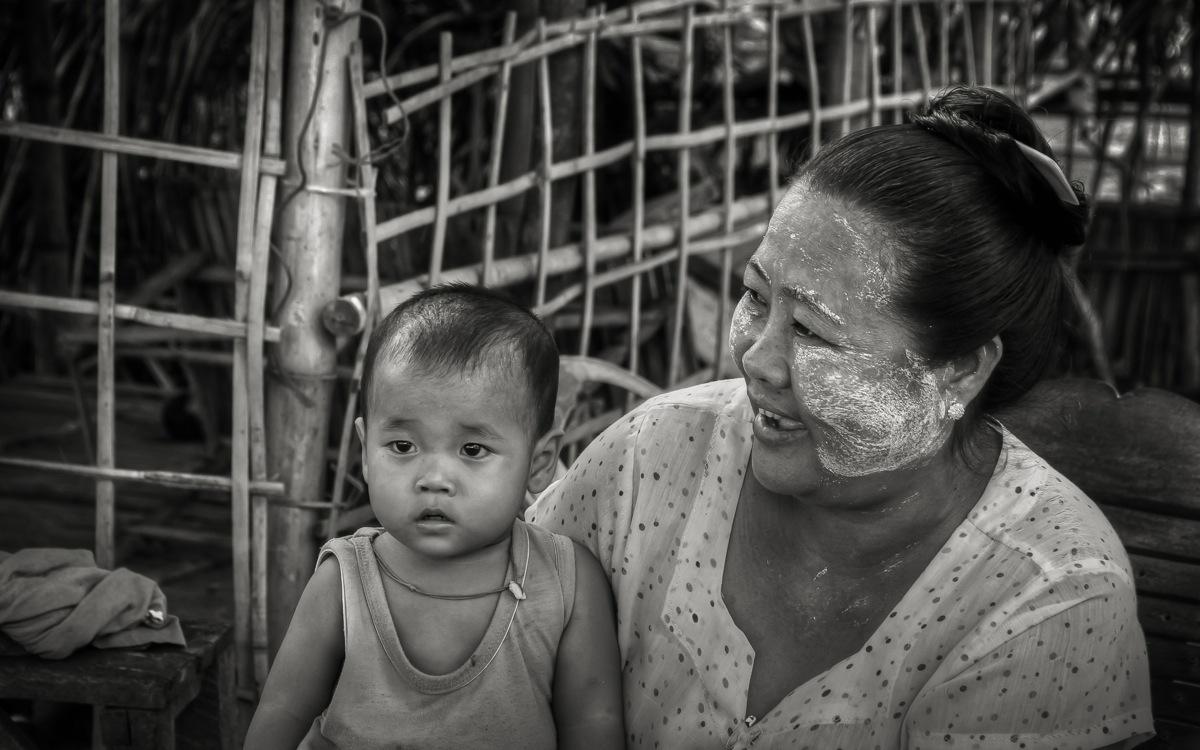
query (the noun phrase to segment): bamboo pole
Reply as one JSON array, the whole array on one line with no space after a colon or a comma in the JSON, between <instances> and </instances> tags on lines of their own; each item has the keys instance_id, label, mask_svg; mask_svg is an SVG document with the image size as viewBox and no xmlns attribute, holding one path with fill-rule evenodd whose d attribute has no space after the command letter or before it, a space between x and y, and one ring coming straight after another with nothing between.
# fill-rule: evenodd
<instances>
[{"instance_id":1,"label":"bamboo pole","mask_svg":"<svg viewBox=\"0 0 1200 750\"><path fill-rule=\"evenodd\" d=\"M114 412L115 368L115 346L113 338L115 325L115 283L118 162L116 153L105 153L102 157L101 196L101 215L97 328L97 416L96 461L98 469L112 469L115 465L115 416ZM104 95L103 130L106 135L116 136L119 130L120 112L120 0L105 0ZM115 568L115 493L113 481L99 478L96 484L95 553L97 565L102 568Z\"/></svg>"},{"instance_id":2,"label":"bamboo pole","mask_svg":"<svg viewBox=\"0 0 1200 750\"><path fill-rule=\"evenodd\" d=\"M443 261L448 216L447 209L451 177L452 122L451 94L447 92L441 100L439 107L438 164L433 240L429 276L431 286L439 283ZM443 83L449 81L451 76L452 48L452 33L443 31L440 35L440 69Z\"/></svg>"},{"instance_id":3,"label":"bamboo pole","mask_svg":"<svg viewBox=\"0 0 1200 750\"><path fill-rule=\"evenodd\" d=\"M231 491L232 481L229 477L160 470L138 470L85 465L6 456L0 456L0 466L33 470L57 474L93 478L99 481L133 483L154 486L227 493ZM282 482L264 481L251 483L255 492L272 497L284 497L284 487Z\"/></svg>"},{"instance_id":4,"label":"bamboo pole","mask_svg":"<svg viewBox=\"0 0 1200 750\"><path fill-rule=\"evenodd\" d=\"M255 682L260 692L267 676L270 662L268 623L268 508L266 496L254 489L268 478L265 390L266 301L271 239L278 180L273 174L262 174L260 178L247 316L247 378L249 429L251 508L250 530L251 536L251 637ZM262 158L280 158L281 146L283 84L284 0L268 0L268 46Z\"/></svg>"},{"instance_id":5,"label":"bamboo pole","mask_svg":"<svg viewBox=\"0 0 1200 750\"><path fill-rule=\"evenodd\" d=\"M0 120L0 136L16 137L32 141L58 144L87 148L107 153L153 158L236 171L243 169L241 155L235 153L184 145L166 143L108 133L98 133L27 123ZM286 165L280 160L262 160L260 169L268 174L282 175Z\"/></svg>"},{"instance_id":6,"label":"bamboo pole","mask_svg":"<svg viewBox=\"0 0 1200 750\"><path fill-rule=\"evenodd\" d=\"M164 312L125 304L114 304L112 314L116 319L133 321L174 331L201 334L217 337L235 339L246 335L246 326L235 321L207 318L194 315ZM0 290L0 307L47 310L82 315L99 315L101 311L99 303L88 300L72 299L4 290ZM264 336L267 341L279 341L280 333L276 326L265 329Z\"/></svg>"},{"instance_id":7,"label":"bamboo pole","mask_svg":"<svg viewBox=\"0 0 1200 750\"><path fill-rule=\"evenodd\" d=\"M594 312L594 277L596 270L595 250L597 230L596 223L596 195L595 170L589 170L583 173L583 224L584 286L583 313L580 334L579 355L586 356L589 350L592 320ZM585 47L583 74L584 99L583 104L583 158L589 158L595 151L595 115L597 46L597 33L593 31L588 34L588 41ZM595 15L596 9L590 12Z\"/></svg>"},{"instance_id":8,"label":"bamboo pole","mask_svg":"<svg viewBox=\"0 0 1200 750\"><path fill-rule=\"evenodd\" d=\"M364 76L360 41L355 40L349 61L352 111L354 124L356 153L359 160L359 180L365 193L359 204L364 232L364 246L368 280L366 322L357 347L347 401L343 416L333 490L332 503L325 536L332 537L337 535L338 519L344 500L344 492L350 457L350 445L354 433L353 424L357 412L366 350L379 311L378 290L378 255L375 234L376 214L373 193L376 182L376 171L370 160L370 147L365 98L362 94Z\"/></svg>"},{"instance_id":9,"label":"bamboo pole","mask_svg":"<svg viewBox=\"0 0 1200 750\"><path fill-rule=\"evenodd\" d=\"M488 188L494 188L499 184L503 149L505 125L509 96L512 66L510 60L506 59L501 65L498 80L497 100L494 120L491 157L488 172ZM485 286L490 284L491 268L495 253L497 204L493 203L488 206L485 219L483 250L483 266L481 283ZM503 33L503 46L510 46L515 36L517 14L510 10L505 17Z\"/></svg>"},{"instance_id":10,"label":"bamboo pole","mask_svg":"<svg viewBox=\"0 0 1200 750\"><path fill-rule=\"evenodd\" d=\"M682 353L682 337L686 307L686 293L688 257L687 248L688 234L686 229L690 211L690 150L685 144L679 151L677 163L677 178L679 185L679 228L678 232L680 251L676 274L675 305L668 362L667 386L677 381ZM691 128L691 117L694 53L694 31L695 7L689 4L684 11L684 18L681 63L681 77L677 131L681 134L687 134Z\"/></svg>"},{"instance_id":11,"label":"bamboo pole","mask_svg":"<svg viewBox=\"0 0 1200 750\"><path fill-rule=\"evenodd\" d=\"M941 0L936 4L939 24L939 64L940 86L950 86L950 48L949 43L950 21L947 5L952 0Z\"/></svg>"},{"instance_id":12,"label":"bamboo pole","mask_svg":"<svg viewBox=\"0 0 1200 750\"><path fill-rule=\"evenodd\" d=\"M879 102L881 94L881 79L879 55L876 50L878 34L877 8L871 5L867 10L867 43L864 47L864 52L869 58L867 67L868 71L869 122L871 126L877 126L881 123Z\"/></svg>"},{"instance_id":13,"label":"bamboo pole","mask_svg":"<svg viewBox=\"0 0 1200 750\"><path fill-rule=\"evenodd\" d=\"M318 502L324 500L325 451L336 361L335 341L320 326L320 310L337 297L346 198L340 194L301 189L283 205L277 224L282 264L289 270L290 286L279 277L274 304L282 330L274 358L276 377L267 383L267 457L270 474L284 482L290 499L297 502ZM344 60L352 40L359 36L357 18L326 29L320 0L298 0L294 3L288 68L284 141L289 163L306 165L306 185L340 190L345 185L346 165L332 151L333 144L346 143L347 88ZM272 504L268 511L269 557L268 604L268 631L271 653L278 647L315 560L314 513L303 508ZM348 0L341 9L348 14L358 11L358 0Z\"/></svg>"},{"instance_id":14,"label":"bamboo pole","mask_svg":"<svg viewBox=\"0 0 1200 750\"><path fill-rule=\"evenodd\" d=\"M240 690L251 690L254 683L250 614L251 606L251 561L249 436L247 338L238 338L233 343L231 453L231 542L233 563L234 631L238 686ZM252 32L242 158L244 169L241 174L238 203L235 261L234 318L240 323L246 323L249 304L249 284L254 263L254 246L259 175L265 102L268 22L266 0L256 0L252 12Z\"/></svg>"},{"instance_id":15,"label":"bamboo pole","mask_svg":"<svg viewBox=\"0 0 1200 750\"><path fill-rule=\"evenodd\" d=\"M914 29L914 36L917 48L917 57L924 99L928 100L933 90L932 75L928 54L928 44L920 9L917 5L911 6Z\"/></svg>"},{"instance_id":16,"label":"bamboo pole","mask_svg":"<svg viewBox=\"0 0 1200 750\"><path fill-rule=\"evenodd\" d=\"M725 217L723 230L726 235L732 234L734 230L732 206L734 200L737 159L737 145L733 127L736 120L734 93L734 74L732 28L727 24L723 29L722 44L723 93L723 116L726 129L723 198L723 210ZM718 286L719 299L716 322L715 349L713 353L713 366L715 377L719 380L723 375L723 364L727 358L729 327L723 324L729 314L730 278L732 271L732 249L727 247L721 250L720 267L721 275ZM722 0L722 8L728 10L729 0ZM774 185L774 174L769 176L770 183Z\"/></svg>"},{"instance_id":17,"label":"bamboo pole","mask_svg":"<svg viewBox=\"0 0 1200 750\"><path fill-rule=\"evenodd\" d=\"M773 3L768 10L768 63L767 118L774 126L767 132L768 166L769 183L768 188L769 198L772 208L778 204L780 188L779 183L780 178L778 130L776 120L778 115L779 61L779 6Z\"/></svg>"},{"instance_id":18,"label":"bamboo pole","mask_svg":"<svg viewBox=\"0 0 1200 750\"><path fill-rule=\"evenodd\" d=\"M903 89L903 8L900 0L893 0L891 13L892 27L892 44L893 94L899 94ZM903 123L903 111L898 108L893 110L893 124Z\"/></svg>"},{"instance_id":19,"label":"bamboo pole","mask_svg":"<svg viewBox=\"0 0 1200 750\"><path fill-rule=\"evenodd\" d=\"M363 293L357 292L342 296L330 304L322 314L326 328L336 336L352 335L362 329L365 305ZM495 266L495 285L504 287L534 278L538 272L537 258L533 254L499 259ZM545 266L547 273L559 275L578 270L583 264L582 249L576 242L548 251ZM428 276L422 275L380 288L381 313L388 311L428 284ZM678 242L679 222L666 222L644 228L643 249L652 250L671 246ZM597 263L623 258L630 252L631 240L627 233L600 238L595 246ZM689 237L702 237L719 230L723 222L723 211L719 209L689 216L684 229ZM737 223L767 215L770 210L766 193L735 200L733 211ZM474 264L446 271L442 281L461 281L472 282L478 279L479 265Z\"/></svg>"},{"instance_id":20,"label":"bamboo pole","mask_svg":"<svg viewBox=\"0 0 1200 750\"><path fill-rule=\"evenodd\" d=\"M541 220L537 263L536 302L539 306L544 302L547 290L547 256L550 247L552 226L552 202L554 158L553 114L550 91L550 76L548 56L543 56L539 61L538 76L541 125L542 161L539 186L542 201L541 210ZM540 40L545 41L546 23L544 17L537 20L537 32Z\"/></svg>"},{"instance_id":21,"label":"bamboo pole","mask_svg":"<svg viewBox=\"0 0 1200 750\"><path fill-rule=\"evenodd\" d=\"M969 4L961 2L962 16L962 26L963 52L965 60L967 82L972 85L976 85L980 83L975 47L974 30Z\"/></svg>"},{"instance_id":22,"label":"bamboo pole","mask_svg":"<svg viewBox=\"0 0 1200 750\"><path fill-rule=\"evenodd\" d=\"M805 42L806 58L806 65L809 76L809 97L810 106L809 113L811 118L810 139L811 155L815 156L821 146L822 116L822 109L820 103L820 75L817 67L814 34L810 16L806 15L802 19L802 25Z\"/></svg>"},{"instance_id":23,"label":"bamboo pole","mask_svg":"<svg viewBox=\"0 0 1200 750\"><path fill-rule=\"evenodd\" d=\"M641 38L635 35L631 40L634 127L633 134L634 147L632 171L632 213L631 257L634 265L639 264L643 256L645 209L646 112L645 107L644 76ZM636 376L639 370L639 348L641 320L642 275L638 273L631 276L629 371ZM630 6L630 17L633 22L637 22L637 5ZM631 396L626 401L626 409L632 408Z\"/></svg>"},{"instance_id":24,"label":"bamboo pole","mask_svg":"<svg viewBox=\"0 0 1200 750\"><path fill-rule=\"evenodd\" d=\"M985 0L984 13L983 54L983 62L982 81L985 86L992 86L994 78L994 41L993 37L995 24L994 0Z\"/></svg>"}]
</instances>

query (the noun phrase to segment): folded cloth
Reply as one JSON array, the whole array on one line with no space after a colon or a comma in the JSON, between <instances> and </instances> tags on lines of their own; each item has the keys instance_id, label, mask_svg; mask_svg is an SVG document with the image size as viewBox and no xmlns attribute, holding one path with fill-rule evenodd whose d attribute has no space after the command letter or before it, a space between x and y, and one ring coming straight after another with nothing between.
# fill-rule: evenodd
<instances>
[{"instance_id":1,"label":"folded cloth","mask_svg":"<svg viewBox=\"0 0 1200 750\"><path fill-rule=\"evenodd\" d=\"M97 567L91 551L78 549L30 548L13 553L0 552L0 629L29 652L45 658L62 659L89 643L100 648L137 646L152 643L186 645L177 617L166 614L166 598L153 580L123 568L111 571Z\"/></svg>"}]
</instances>

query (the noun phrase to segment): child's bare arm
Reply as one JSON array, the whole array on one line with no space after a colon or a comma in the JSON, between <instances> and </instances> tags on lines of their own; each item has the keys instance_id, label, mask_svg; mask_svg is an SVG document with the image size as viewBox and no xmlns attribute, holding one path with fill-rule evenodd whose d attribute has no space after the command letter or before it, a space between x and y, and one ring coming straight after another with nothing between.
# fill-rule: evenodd
<instances>
[{"instance_id":1,"label":"child's bare arm","mask_svg":"<svg viewBox=\"0 0 1200 750\"><path fill-rule=\"evenodd\" d=\"M320 564L305 588L271 669L245 740L245 748L296 748L309 729L313 721L329 704L344 659L340 575L337 559L330 557Z\"/></svg>"},{"instance_id":2,"label":"child's bare arm","mask_svg":"<svg viewBox=\"0 0 1200 750\"><path fill-rule=\"evenodd\" d=\"M553 704L559 748L595 750L624 747L624 734L620 660L615 630L615 617L609 583L596 559L584 548L576 543L576 592L573 612L560 642L556 665L553 695Z\"/></svg>"}]
</instances>

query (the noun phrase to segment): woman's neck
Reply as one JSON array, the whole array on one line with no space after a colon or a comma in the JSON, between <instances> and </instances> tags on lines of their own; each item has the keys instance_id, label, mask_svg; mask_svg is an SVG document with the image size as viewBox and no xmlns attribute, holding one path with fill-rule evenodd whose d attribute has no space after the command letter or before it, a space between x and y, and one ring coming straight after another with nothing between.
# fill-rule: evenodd
<instances>
[{"instance_id":1,"label":"woman's neck","mask_svg":"<svg viewBox=\"0 0 1200 750\"><path fill-rule=\"evenodd\" d=\"M991 433L981 441L979 466L971 467L948 445L930 462L915 470L899 471L829 483L812 492L796 497L773 494L760 486L755 488L752 513L764 538L803 552L813 565L836 567L843 575L876 575L934 545L941 545L974 506L989 481L1001 444L1000 435ZM747 480L758 484L751 473Z\"/></svg>"}]
</instances>

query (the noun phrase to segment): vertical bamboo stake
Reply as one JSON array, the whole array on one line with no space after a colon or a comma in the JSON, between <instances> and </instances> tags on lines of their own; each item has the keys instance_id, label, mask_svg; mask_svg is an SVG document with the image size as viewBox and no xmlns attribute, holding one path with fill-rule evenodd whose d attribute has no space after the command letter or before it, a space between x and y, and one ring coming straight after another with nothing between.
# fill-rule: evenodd
<instances>
[{"instance_id":1,"label":"vertical bamboo stake","mask_svg":"<svg viewBox=\"0 0 1200 750\"><path fill-rule=\"evenodd\" d=\"M843 53L841 89L839 103L847 103L851 101L853 95L854 55L854 25L852 0L843 0L843 28L842 49ZM843 136L850 131L851 119L848 115L843 115L838 121L837 137Z\"/></svg>"},{"instance_id":2,"label":"vertical bamboo stake","mask_svg":"<svg viewBox=\"0 0 1200 750\"><path fill-rule=\"evenodd\" d=\"M549 250L552 221L552 177L553 155L553 114L551 106L549 65L547 55L543 55L538 62L539 97L541 113L542 157L540 188L542 202L541 209L541 224L538 250L536 296L536 305L541 306L545 301L548 269L546 261ZM547 37L545 18L539 18L537 24L538 42L544 44Z\"/></svg>"},{"instance_id":3,"label":"vertical bamboo stake","mask_svg":"<svg viewBox=\"0 0 1200 750\"><path fill-rule=\"evenodd\" d=\"M769 201L772 211L778 203L780 189L779 185L778 130L779 44L779 4L771 4L768 14L768 66L767 115L770 125L767 135L768 151Z\"/></svg>"},{"instance_id":4,"label":"vertical bamboo stake","mask_svg":"<svg viewBox=\"0 0 1200 750\"><path fill-rule=\"evenodd\" d=\"M580 338L580 354L586 356L589 350L591 330L594 312L595 284L595 246L597 237L595 167L590 167L583 173L583 218L584 294ZM588 35L585 51L583 77L584 92L583 111L583 158L589 158L595 151L595 92L596 88L597 28L594 24ZM594 8L589 15L594 19L599 16Z\"/></svg>"},{"instance_id":5,"label":"vertical bamboo stake","mask_svg":"<svg viewBox=\"0 0 1200 750\"><path fill-rule=\"evenodd\" d=\"M634 125L633 181L632 207L633 221L631 244L632 261L635 265L642 260L645 213L645 193L646 121L641 37L635 34L631 39ZM641 302L642 274L634 274L631 280L630 325L629 334L630 340L629 371L638 374L641 327ZM630 6L630 23L638 23L638 8L636 4ZM633 395L627 393L626 410L632 407Z\"/></svg>"},{"instance_id":6,"label":"vertical bamboo stake","mask_svg":"<svg viewBox=\"0 0 1200 750\"><path fill-rule=\"evenodd\" d=\"M115 282L118 162L116 153L104 152L102 156L101 193L101 218L98 298L97 409L96 464L100 469L115 468L114 400L115 392ZM119 130L120 100L120 0L105 0L104 90L103 133L116 136ZM109 480L96 480L95 554L98 567L111 569L115 566L115 495L113 482Z\"/></svg>"},{"instance_id":7,"label":"vertical bamboo stake","mask_svg":"<svg viewBox=\"0 0 1200 750\"><path fill-rule=\"evenodd\" d=\"M817 66L814 35L811 18L811 12L805 12L802 17L802 22L806 53L806 65L809 76L809 104L811 115L810 135L811 153L814 157L821 147L821 132L822 124L820 94L820 78ZM773 201L772 210L777 202Z\"/></svg>"},{"instance_id":8,"label":"vertical bamboo stake","mask_svg":"<svg viewBox=\"0 0 1200 750\"><path fill-rule=\"evenodd\" d=\"M268 509L269 554L268 607L269 643L272 651L278 647L314 563L316 552L314 529L318 519L310 504L325 502L326 447L337 356L335 342L321 324L321 310L339 294L345 198L321 189L345 187L346 164L334 153L333 145L347 142L348 85L344 61L351 41L359 36L358 18L352 15L339 25L326 27L321 0L294 0L288 62L284 144L289 165L304 160L307 187L289 198L279 213L277 233L281 258L272 308L277 311L281 338L273 353L274 372L267 389L268 464L271 475L286 484L288 499L311 507L274 503ZM358 0L346 0L342 10L353 15L359 8ZM293 168L289 179L299 179Z\"/></svg>"},{"instance_id":9,"label":"vertical bamboo stake","mask_svg":"<svg viewBox=\"0 0 1200 750\"><path fill-rule=\"evenodd\" d=\"M234 635L239 687L250 690L253 679L253 662L251 648L250 600L251 596L249 464L248 338L238 338L233 341L231 452L231 526L233 559ZM267 45L267 9L265 0L256 0L253 6L252 34L246 115L239 192L236 237L234 314L236 321L246 323L249 303L249 284L252 274L254 242L264 110Z\"/></svg>"},{"instance_id":10,"label":"vertical bamboo stake","mask_svg":"<svg viewBox=\"0 0 1200 750\"><path fill-rule=\"evenodd\" d=\"M969 2L961 1L964 50L968 83L975 85L980 83L975 53L974 32Z\"/></svg>"},{"instance_id":11,"label":"vertical bamboo stake","mask_svg":"<svg viewBox=\"0 0 1200 750\"><path fill-rule=\"evenodd\" d=\"M983 84L987 86L993 86L994 72L993 58L994 54L994 43L993 36L995 25L995 17L994 0L986 0L984 10L983 60L983 69L982 74Z\"/></svg>"},{"instance_id":12,"label":"vertical bamboo stake","mask_svg":"<svg viewBox=\"0 0 1200 750\"><path fill-rule=\"evenodd\" d=\"M733 204L734 198L737 154L734 127L736 116L734 96L734 75L732 29L727 21L723 26L722 62L723 68L723 113L725 129L725 166L723 196L724 210L724 231L726 235L732 234L734 229ZM732 248L727 246L721 250L721 277L719 283L719 298L716 322L717 327L716 346L713 355L713 367L714 379L721 379L727 354L729 330L724 323L728 314L732 267ZM722 10L729 11L729 0L722 0ZM773 173L769 179L774 182Z\"/></svg>"},{"instance_id":13,"label":"vertical bamboo stake","mask_svg":"<svg viewBox=\"0 0 1200 750\"><path fill-rule=\"evenodd\" d=\"M676 277L676 300L668 362L667 385L672 385L678 380L686 303L686 293L688 258L688 218L690 211L690 153L687 146L682 146L678 155L677 170L680 193L678 237L679 255ZM693 75L695 7L689 3L684 10L683 35L683 47L681 59L681 76L678 119L678 134L690 133Z\"/></svg>"},{"instance_id":14,"label":"vertical bamboo stake","mask_svg":"<svg viewBox=\"0 0 1200 750\"><path fill-rule=\"evenodd\" d=\"M510 55L502 61L498 79L498 87L491 156L488 175L488 188L493 188L499 184L504 138L505 124L509 95L512 64ZM495 250L497 203L492 202L486 209L481 284L487 286L491 284L492 272ZM515 37L517 15L515 11L510 11L506 14L503 31L502 44L506 47L511 45Z\"/></svg>"},{"instance_id":15,"label":"vertical bamboo stake","mask_svg":"<svg viewBox=\"0 0 1200 750\"><path fill-rule=\"evenodd\" d=\"M892 40L893 62L893 93L897 98L903 91L903 8L900 0L893 0L892 7L892 22L893 36ZM893 111L893 123L898 124L903 121L903 109L897 106Z\"/></svg>"},{"instance_id":16,"label":"vertical bamboo stake","mask_svg":"<svg viewBox=\"0 0 1200 750\"><path fill-rule=\"evenodd\" d=\"M268 475L266 438L264 336L271 235L278 180L274 175L262 174L260 179L247 318L247 381L249 413L250 478L255 481L265 480ZM251 644L253 655L255 680L260 691L269 670L268 607L268 519L266 498L261 495L251 495ZM281 153L283 44L285 31L283 0L268 0L267 67L263 153L278 159Z\"/></svg>"},{"instance_id":17,"label":"vertical bamboo stake","mask_svg":"<svg viewBox=\"0 0 1200 750\"><path fill-rule=\"evenodd\" d=\"M354 40L348 62L359 186L362 192L358 199L364 238L365 259L367 272L367 307L364 327L359 339L340 436L331 507L326 534L329 538L337 536L339 512L342 505L350 456L350 447L354 434L354 422L357 412L366 350L379 310L378 290L379 286L375 199L376 171L371 161L365 98L363 93L364 79L361 44L360 40Z\"/></svg>"},{"instance_id":18,"label":"vertical bamboo stake","mask_svg":"<svg viewBox=\"0 0 1200 750\"><path fill-rule=\"evenodd\" d=\"M914 33L917 44L917 59L925 101L930 98L933 88L931 67L929 63L927 38L919 7L915 4L910 6L914 25Z\"/></svg>"},{"instance_id":19,"label":"vertical bamboo stake","mask_svg":"<svg viewBox=\"0 0 1200 750\"><path fill-rule=\"evenodd\" d=\"M946 5L952 0L940 0L937 6L939 25L939 74L942 87L950 84L949 36L950 22L949 14Z\"/></svg>"},{"instance_id":20,"label":"vertical bamboo stake","mask_svg":"<svg viewBox=\"0 0 1200 750\"><path fill-rule=\"evenodd\" d=\"M446 91L439 103L439 128L438 173L436 197L436 208L429 278L430 287L439 283L442 270L447 224L447 211L451 174L451 149L452 145L451 114L451 93ZM452 32L442 32L440 36L439 81L444 84L452 79Z\"/></svg>"},{"instance_id":21,"label":"vertical bamboo stake","mask_svg":"<svg viewBox=\"0 0 1200 750\"><path fill-rule=\"evenodd\" d=\"M867 25L868 43L865 47L866 52L869 56L868 68L869 74L869 121L872 127L880 124L879 103L881 84L880 64L878 50L878 35L877 8L873 5L867 8Z\"/></svg>"}]
</instances>

